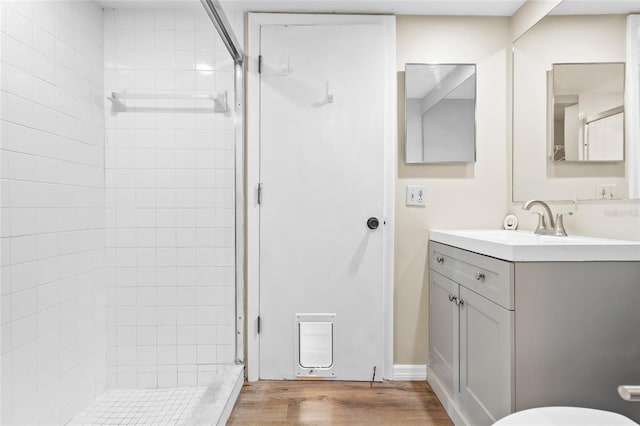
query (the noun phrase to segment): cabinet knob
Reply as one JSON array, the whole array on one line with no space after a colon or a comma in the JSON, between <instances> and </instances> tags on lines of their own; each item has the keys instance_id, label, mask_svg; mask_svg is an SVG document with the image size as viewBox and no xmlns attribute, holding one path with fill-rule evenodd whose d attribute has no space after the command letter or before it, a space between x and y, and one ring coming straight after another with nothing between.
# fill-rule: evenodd
<instances>
[{"instance_id":1,"label":"cabinet knob","mask_svg":"<svg viewBox=\"0 0 640 426\"><path fill-rule=\"evenodd\" d=\"M442 256L437 256L436 258L436 262L439 264L443 264L444 262L444 257Z\"/></svg>"},{"instance_id":2,"label":"cabinet knob","mask_svg":"<svg viewBox=\"0 0 640 426\"><path fill-rule=\"evenodd\" d=\"M452 302L457 299L456 297L450 294L448 296L449 301Z\"/></svg>"},{"instance_id":3,"label":"cabinet knob","mask_svg":"<svg viewBox=\"0 0 640 426\"><path fill-rule=\"evenodd\" d=\"M464 304L464 301L461 299L457 299L456 297L456 302L455 302L458 307L462 308Z\"/></svg>"},{"instance_id":4,"label":"cabinet knob","mask_svg":"<svg viewBox=\"0 0 640 426\"><path fill-rule=\"evenodd\" d=\"M475 277L476 280L484 280L485 278L485 274L481 272L476 272Z\"/></svg>"}]
</instances>

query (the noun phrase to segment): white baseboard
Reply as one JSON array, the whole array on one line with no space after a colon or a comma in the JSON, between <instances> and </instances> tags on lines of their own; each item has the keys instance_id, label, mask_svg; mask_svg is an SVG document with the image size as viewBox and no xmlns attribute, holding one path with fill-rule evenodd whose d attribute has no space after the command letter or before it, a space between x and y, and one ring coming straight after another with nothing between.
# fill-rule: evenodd
<instances>
[{"instance_id":1,"label":"white baseboard","mask_svg":"<svg viewBox=\"0 0 640 426\"><path fill-rule=\"evenodd\" d=\"M407 365L395 364L393 366L393 380L402 381L417 381L426 380L427 375L427 371L426 364L419 364L415 365L411 364Z\"/></svg>"}]
</instances>

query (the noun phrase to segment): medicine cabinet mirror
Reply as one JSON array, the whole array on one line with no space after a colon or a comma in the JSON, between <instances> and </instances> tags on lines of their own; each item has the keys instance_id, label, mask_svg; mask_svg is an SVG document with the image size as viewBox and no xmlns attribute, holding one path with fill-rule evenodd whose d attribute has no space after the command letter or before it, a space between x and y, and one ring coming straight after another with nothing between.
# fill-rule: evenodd
<instances>
[{"instance_id":1,"label":"medicine cabinet mirror","mask_svg":"<svg viewBox=\"0 0 640 426\"><path fill-rule=\"evenodd\" d=\"M476 64L405 64L405 163L434 163L475 162L475 117L476 95Z\"/></svg>"},{"instance_id":2,"label":"medicine cabinet mirror","mask_svg":"<svg viewBox=\"0 0 640 426\"><path fill-rule=\"evenodd\" d=\"M550 158L554 161L624 161L624 63L567 63L565 64L553 64L549 80L551 92L548 98L550 115L547 121L550 143Z\"/></svg>"}]
</instances>

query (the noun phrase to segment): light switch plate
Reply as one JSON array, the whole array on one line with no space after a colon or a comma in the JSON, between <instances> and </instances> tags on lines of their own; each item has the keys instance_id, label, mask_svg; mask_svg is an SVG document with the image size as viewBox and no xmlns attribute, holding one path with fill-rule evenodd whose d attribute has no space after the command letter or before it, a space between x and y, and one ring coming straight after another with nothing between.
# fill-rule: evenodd
<instances>
[{"instance_id":1,"label":"light switch plate","mask_svg":"<svg viewBox=\"0 0 640 426\"><path fill-rule=\"evenodd\" d=\"M406 206L426 206L426 201L425 188L422 186L411 185L407 185L406 194Z\"/></svg>"},{"instance_id":2,"label":"light switch plate","mask_svg":"<svg viewBox=\"0 0 640 426\"><path fill-rule=\"evenodd\" d=\"M618 199L617 186L616 184L602 184L600 185L596 185L596 195L597 199L602 200L613 200Z\"/></svg>"}]
</instances>

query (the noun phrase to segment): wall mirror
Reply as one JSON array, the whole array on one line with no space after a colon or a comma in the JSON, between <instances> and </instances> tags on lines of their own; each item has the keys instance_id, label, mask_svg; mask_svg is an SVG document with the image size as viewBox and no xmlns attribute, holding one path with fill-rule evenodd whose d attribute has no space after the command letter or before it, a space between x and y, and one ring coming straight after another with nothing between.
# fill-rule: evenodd
<instances>
[{"instance_id":1,"label":"wall mirror","mask_svg":"<svg viewBox=\"0 0 640 426\"><path fill-rule=\"evenodd\" d=\"M565 0L515 41L512 47L513 57L512 146L513 202L520 202L534 198L549 200L587 200L640 198L638 191L634 189L638 184L640 137L629 134L629 129L638 125L639 114L632 112L630 104L625 99L623 113L616 116L616 108L621 105L619 101L609 103L611 108L594 109L591 118L611 114L613 121L622 119L626 140L611 150L615 158L603 157L596 161L590 154L583 160L571 156L562 161L553 140L554 126L547 125L555 120L555 112L549 106L549 96L553 97L553 74L560 74L571 69L554 69L554 64L626 64L623 69L613 72L625 74L625 98L629 95L629 70L638 70L638 61L627 64L627 13L640 12L640 2L634 0L597 2L569 1ZM576 101L576 93L558 92L557 101L568 106ZM598 128L595 133L610 131ZM603 186L607 193L603 197ZM616 129L618 139L621 133Z\"/></svg>"},{"instance_id":2,"label":"wall mirror","mask_svg":"<svg viewBox=\"0 0 640 426\"><path fill-rule=\"evenodd\" d=\"M550 91L548 98L550 115L547 121L550 142L549 147L550 158L554 161L624 161L624 63L572 63L570 64L553 64L548 80Z\"/></svg>"},{"instance_id":3,"label":"wall mirror","mask_svg":"<svg viewBox=\"0 0 640 426\"><path fill-rule=\"evenodd\" d=\"M475 162L475 117L476 95L476 64L405 64L405 163L434 163Z\"/></svg>"}]
</instances>

